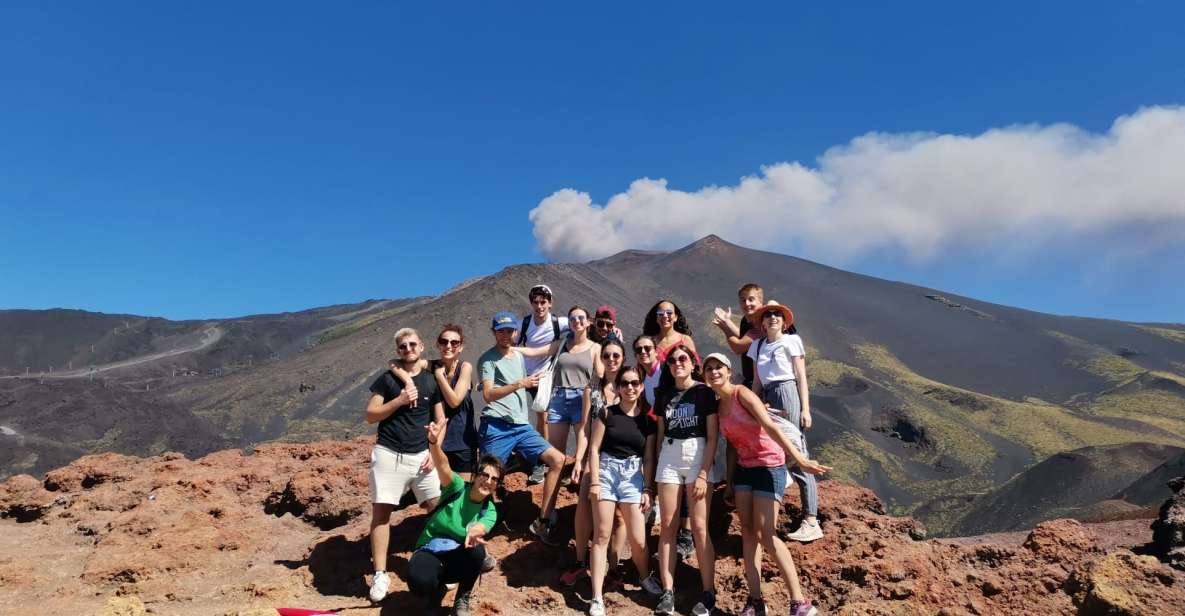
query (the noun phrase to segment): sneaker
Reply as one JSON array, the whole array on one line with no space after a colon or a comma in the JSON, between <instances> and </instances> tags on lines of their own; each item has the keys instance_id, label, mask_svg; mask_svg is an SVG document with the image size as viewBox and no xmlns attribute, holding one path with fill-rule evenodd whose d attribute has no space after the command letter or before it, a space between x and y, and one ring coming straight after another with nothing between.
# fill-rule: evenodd
<instances>
[{"instance_id":1,"label":"sneaker","mask_svg":"<svg viewBox=\"0 0 1185 616\"><path fill-rule=\"evenodd\" d=\"M654 611L654 615L665 616L673 616L674 612L674 601L673 590L664 590L661 595Z\"/></svg>"},{"instance_id":2,"label":"sneaker","mask_svg":"<svg viewBox=\"0 0 1185 616\"><path fill-rule=\"evenodd\" d=\"M766 616L766 608L763 600L750 597L747 601L739 616Z\"/></svg>"},{"instance_id":3,"label":"sneaker","mask_svg":"<svg viewBox=\"0 0 1185 616\"><path fill-rule=\"evenodd\" d=\"M816 616L818 613L817 609L811 604L810 600L805 600L801 602L791 600L789 616Z\"/></svg>"},{"instance_id":4,"label":"sneaker","mask_svg":"<svg viewBox=\"0 0 1185 616\"><path fill-rule=\"evenodd\" d=\"M488 553L483 560L481 568L481 572L484 573L491 571L497 566L497 559Z\"/></svg>"},{"instance_id":5,"label":"sneaker","mask_svg":"<svg viewBox=\"0 0 1185 616\"><path fill-rule=\"evenodd\" d=\"M689 530L685 529L680 529L677 536L676 547L678 555L683 558L688 558L695 552L695 546L693 536Z\"/></svg>"},{"instance_id":6,"label":"sneaker","mask_svg":"<svg viewBox=\"0 0 1185 616\"><path fill-rule=\"evenodd\" d=\"M562 572L559 579L562 585L570 587L573 586L579 581L589 575L587 567L584 563L577 563L573 564Z\"/></svg>"},{"instance_id":7,"label":"sneaker","mask_svg":"<svg viewBox=\"0 0 1185 616\"><path fill-rule=\"evenodd\" d=\"M369 590L369 597L372 602L379 603L385 598L388 593L390 582L389 578L385 572L375 574Z\"/></svg>"},{"instance_id":8,"label":"sneaker","mask_svg":"<svg viewBox=\"0 0 1185 616\"><path fill-rule=\"evenodd\" d=\"M640 585L643 590L652 595L657 596L662 595L663 591L662 585L661 585L655 572L651 572L649 576L642 581Z\"/></svg>"},{"instance_id":9,"label":"sneaker","mask_svg":"<svg viewBox=\"0 0 1185 616\"><path fill-rule=\"evenodd\" d=\"M694 616L709 616L714 612L716 599L714 591L704 591L701 600L692 608L691 613Z\"/></svg>"},{"instance_id":10,"label":"sneaker","mask_svg":"<svg viewBox=\"0 0 1185 616\"><path fill-rule=\"evenodd\" d=\"M598 598L593 598L590 604L588 612L589 616L605 616L605 607L602 599Z\"/></svg>"},{"instance_id":11,"label":"sneaker","mask_svg":"<svg viewBox=\"0 0 1185 616\"><path fill-rule=\"evenodd\" d=\"M544 543L553 546L559 545L559 541L554 537L553 526L544 519L537 519L529 526L529 531Z\"/></svg>"},{"instance_id":12,"label":"sneaker","mask_svg":"<svg viewBox=\"0 0 1185 616\"><path fill-rule=\"evenodd\" d=\"M787 535L786 539L804 543L808 543L819 539L823 537L823 532L817 520L810 523L803 521L796 531Z\"/></svg>"},{"instance_id":13,"label":"sneaker","mask_svg":"<svg viewBox=\"0 0 1185 616\"><path fill-rule=\"evenodd\" d=\"M535 485L543 483L548 469L547 465L536 465L527 479L527 485Z\"/></svg>"},{"instance_id":14,"label":"sneaker","mask_svg":"<svg viewBox=\"0 0 1185 616\"><path fill-rule=\"evenodd\" d=\"M452 612L451 611L452 616L471 616L471 606L472 590L462 593L459 591L454 601Z\"/></svg>"}]
</instances>

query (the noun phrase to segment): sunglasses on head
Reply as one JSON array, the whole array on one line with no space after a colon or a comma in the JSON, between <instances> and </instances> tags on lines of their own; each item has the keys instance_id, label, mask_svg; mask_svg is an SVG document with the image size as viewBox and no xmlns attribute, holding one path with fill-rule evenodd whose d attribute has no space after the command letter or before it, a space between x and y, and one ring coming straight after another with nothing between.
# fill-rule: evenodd
<instances>
[{"instance_id":1,"label":"sunglasses on head","mask_svg":"<svg viewBox=\"0 0 1185 616\"><path fill-rule=\"evenodd\" d=\"M464 343L460 340L452 339L438 338L437 343L440 346L446 346L454 348L460 347Z\"/></svg>"},{"instance_id":2,"label":"sunglasses on head","mask_svg":"<svg viewBox=\"0 0 1185 616\"><path fill-rule=\"evenodd\" d=\"M413 350L418 347L418 343L414 342L407 342L397 345L398 350L402 351L406 351Z\"/></svg>"},{"instance_id":3,"label":"sunglasses on head","mask_svg":"<svg viewBox=\"0 0 1185 616\"><path fill-rule=\"evenodd\" d=\"M670 364L676 364L691 363L691 358L687 355L668 356L667 363Z\"/></svg>"},{"instance_id":4,"label":"sunglasses on head","mask_svg":"<svg viewBox=\"0 0 1185 616\"><path fill-rule=\"evenodd\" d=\"M643 381L635 379L630 379L626 380L621 380L621 387L640 387L643 385Z\"/></svg>"},{"instance_id":5,"label":"sunglasses on head","mask_svg":"<svg viewBox=\"0 0 1185 616\"><path fill-rule=\"evenodd\" d=\"M671 317L675 315L674 310L670 309L657 309L654 314L659 317Z\"/></svg>"}]
</instances>

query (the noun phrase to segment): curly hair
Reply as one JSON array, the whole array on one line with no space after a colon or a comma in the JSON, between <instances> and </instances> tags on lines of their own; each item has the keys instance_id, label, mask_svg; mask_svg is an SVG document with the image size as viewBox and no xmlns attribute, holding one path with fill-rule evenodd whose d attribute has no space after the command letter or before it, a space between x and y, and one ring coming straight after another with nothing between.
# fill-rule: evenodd
<instances>
[{"instance_id":1,"label":"curly hair","mask_svg":"<svg viewBox=\"0 0 1185 616\"><path fill-rule=\"evenodd\" d=\"M656 312L661 304L666 303L671 304L675 313L675 318L673 326L674 331L688 336L692 336L692 331L679 307L672 301L667 298L656 303L646 314L642 330L644 335L651 336L656 336L660 334L661 329L658 323Z\"/></svg>"}]
</instances>

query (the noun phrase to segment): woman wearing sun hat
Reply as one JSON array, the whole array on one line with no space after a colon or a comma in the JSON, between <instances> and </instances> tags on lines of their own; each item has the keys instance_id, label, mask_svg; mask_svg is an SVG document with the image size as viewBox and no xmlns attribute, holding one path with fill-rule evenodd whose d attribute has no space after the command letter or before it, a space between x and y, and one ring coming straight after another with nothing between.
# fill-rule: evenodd
<instances>
[{"instance_id":1,"label":"woman wearing sun hat","mask_svg":"<svg viewBox=\"0 0 1185 616\"><path fill-rule=\"evenodd\" d=\"M771 299L759 312L766 335L752 343L747 354L755 364L755 375L753 389L767 405L776 425L804 455L809 457L804 431L812 426L805 362L805 346L794 325L794 316L791 309ZM792 463L787 465L791 476L799 488L805 516L798 529L786 538L802 542L815 541L823 536L817 517L819 501L817 483L813 475L804 472Z\"/></svg>"}]
</instances>

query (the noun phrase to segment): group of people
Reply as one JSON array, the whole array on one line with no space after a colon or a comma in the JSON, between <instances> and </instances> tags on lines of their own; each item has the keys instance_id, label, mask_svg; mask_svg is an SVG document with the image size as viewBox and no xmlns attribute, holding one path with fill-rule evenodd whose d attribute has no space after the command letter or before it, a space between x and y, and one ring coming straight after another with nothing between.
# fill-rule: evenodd
<instances>
[{"instance_id":1,"label":"group of people","mask_svg":"<svg viewBox=\"0 0 1185 616\"><path fill-rule=\"evenodd\" d=\"M739 517L749 597L741 616L765 615L759 568L765 551L775 561L791 594L790 615L811 616L817 611L803 593L792 556L776 529L783 494L791 478L799 486L805 515L788 539L807 543L821 537L815 476L830 469L809 458L804 432L812 425L803 345L789 307L764 299L762 287L750 282L738 291L741 325L734 324L731 310L716 309L713 321L741 361L740 383L734 383L733 360L719 352L700 358L686 318L672 300L659 301L646 315L641 334L632 340L633 364L626 363L626 345L614 308L605 304L592 313L576 305L563 317L552 314L553 291L542 283L529 289L532 312L521 320L512 311L497 312L490 323L496 344L478 358L477 367L461 359L466 337L460 325L446 324L436 338L439 360L425 361L423 341L414 329L402 328L394 336L398 356L372 385L365 420L379 425L369 468L372 504L371 545L375 572L369 592L372 601L381 602L388 593L387 557L390 514L408 490L429 514L406 572L409 589L437 606L451 584L456 586L453 614L468 616L473 589L480 575L498 565L483 547L498 518L494 496L511 459L520 460L532 483L543 483L538 515L526 529L545 544L559 545L555 505L565 468L578 489L572 562L559 573L559 583L570 586L588 575L592 588L589 615L605 615L604 586L620 582L613 566L628 548L642 589L655 598L654 614L674 614L674 571L680 556L696 555L703 593L690 612L702 616L715 609L714 548L706 527L712 494L719 483ZM650 518L659 525L656 569L652 570L647 543ZM470 393L477 384L480 412ZM568 456L570 434L574 439L574 455Z\"/></svg>"}]
</instances>

